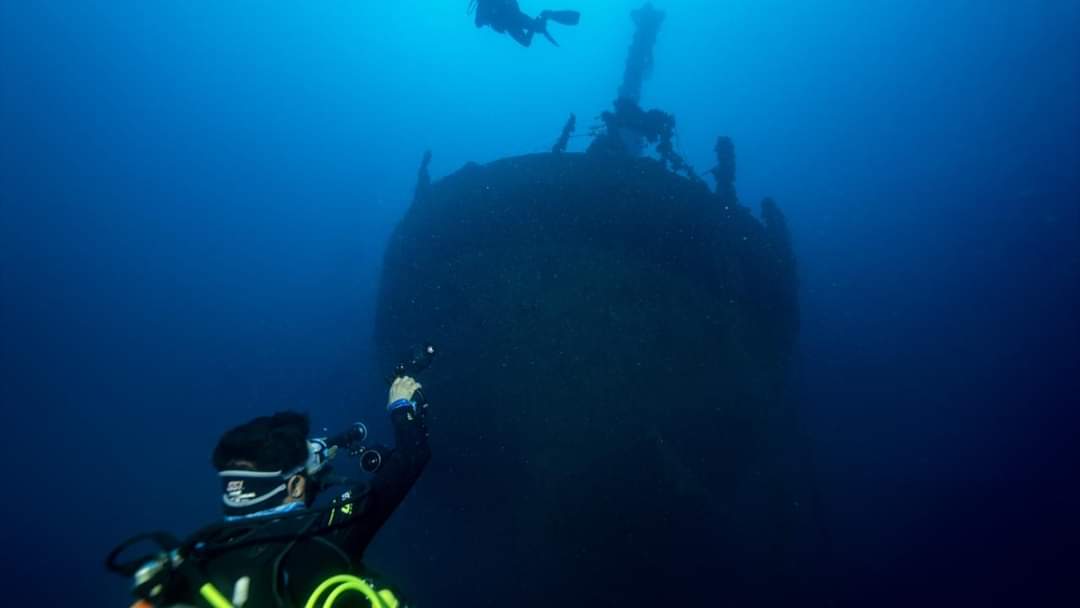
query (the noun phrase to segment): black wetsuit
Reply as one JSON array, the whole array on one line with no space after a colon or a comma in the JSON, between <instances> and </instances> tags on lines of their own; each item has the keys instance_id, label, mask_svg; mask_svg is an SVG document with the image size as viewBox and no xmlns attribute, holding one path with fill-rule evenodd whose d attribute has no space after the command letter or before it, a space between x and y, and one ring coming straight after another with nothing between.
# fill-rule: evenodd
<instances>
[{"instance_id":1,"label":"black wetsuit","mask_svg":"<svg viewBox=\"0 0 1080 608\"><path fill-rule=\"evenodd\" d=\"M538 17L534 18L521 11L516 0L476 0L475 11L475 27L489 26L497 32L508 34L521 45L529 47L534 34L541 34L557 47L557 41L547 32L547 24L549 20L565 25L578 25L580 13L570 10L543 10Z\"/></svg>"},{"instance_id":2,"label":"black wetsuit","mask_svg":"<svg viewBox=\"0 0 1080 608\"><path fill-rule=\"evenodd\" d=\"M522 45L529 46L533 35L538 30L538 21L521 11L516 0L478 0L476 7L475 20L476 27L490 26L495 31L501 33L507 33Z\"/></svg>"},{"instance_id":3,"label":"black wetsuit","mask_svg":"<svg viewBox=\"0 0 1080 608\"><path fill-rule=\"evenodd\" d=\"M365 549L417 480L430 457L424 418L403 407L393 412L391 417L395 433L395 448L384 456L383 464L368 483L357 484L338 495L328 508L296 510L284 515L258 517L210 527L196 536L192 556L205 577L227 597L231 596L238 580L248 576L250 593L246 606L286 607L303 606L315 588L330 576L352 574L373 578L361 563ZM334 607L369 606L358 594L345 594Z\"/></svg>"}]
</instances>

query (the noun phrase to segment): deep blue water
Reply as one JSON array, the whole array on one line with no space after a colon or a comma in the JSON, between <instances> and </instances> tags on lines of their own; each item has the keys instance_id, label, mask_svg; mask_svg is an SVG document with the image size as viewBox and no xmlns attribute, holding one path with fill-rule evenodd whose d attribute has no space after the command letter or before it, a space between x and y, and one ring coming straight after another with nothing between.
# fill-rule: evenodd
<instances>
[{"instance_id":1,"label":"deep blue water","mask_svg":"<svg viewBox=\"0 0 1080 608\"><path fill-rule=\"evenodd\" d=\"M4 581L56 603L123 605L125 584L104 574L99 562L113 541L145 528L191 529L217 516L217 485L207 458L222 428L279 407L304 407L326 426L378 415L384 388L369 369L374 300L384 242L409 202L419 158L430 147L435 179L465 164L549 149L569 111L579 116L579 134L614 98L631 32L630 1L574 0L584 15L580 27L555 29L561 49L539 40L528 50L472 24L462 2L231 2L6 3L0 6L0 313L5 482ZM788 216L800 266L803 327L794 387L809 432L832 543L830 584L840 605L1040 604L1055 593L1078 593L1064 584L1077 565L1077 338L1080 334L1080 2L836 2L667 0L655 4L668 12L642 102L676 114L681 152L700 172L713 165L712 143L722 133L735 139L739 194L745 205L773 195Z\"/></svg>"}]
</instances>

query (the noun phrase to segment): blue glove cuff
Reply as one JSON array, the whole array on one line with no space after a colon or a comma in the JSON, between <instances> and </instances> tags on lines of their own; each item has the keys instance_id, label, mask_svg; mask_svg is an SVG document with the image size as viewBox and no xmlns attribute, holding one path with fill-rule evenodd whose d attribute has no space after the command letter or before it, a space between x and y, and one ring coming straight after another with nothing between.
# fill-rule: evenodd
<instances>
[{"instance_id":1,"label":"blue glove cuff","mask_svg":"<svg viewBox=\"0 0 1080 608\"><path fill-rule=\"evenodd\" d=\"M411 400L402 398L395 401L391 403L387 406L387 411L392 412L404 407L407 407L415 411L415 403Z\"/></svg>"}]
</instances>

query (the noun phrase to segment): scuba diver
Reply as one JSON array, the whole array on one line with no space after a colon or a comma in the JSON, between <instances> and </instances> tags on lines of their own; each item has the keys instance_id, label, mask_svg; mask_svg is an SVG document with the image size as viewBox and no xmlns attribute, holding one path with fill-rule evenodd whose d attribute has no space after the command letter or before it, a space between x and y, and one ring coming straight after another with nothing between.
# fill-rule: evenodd
<instances>
[{"instance_id":1,"label":"scuba diver","mask_svg":"<svg viewBox=\"0 0 1080 608\"><path fill-rule=\"evenodd\" d=\"M376 575L361 564L365 549L417 480L430 458L425 420L427 405L419 383L407 374L407 364L397 366L389 391L387 408L395 435L394 449L364 447L368 430L359 422L338 436L311 439L307 415L288 411L260 417L225 432L213 450L212 461L222 483L223 522L206 527L182 543L162 532L137 535L114 549L105 562L108 570L134 578L135 607L288 608L406 608L402 600ZM331 475L330 461L341 451L359 457L363 469L372 474L368 482ZM157 544L156 552L120 563L120 557L142 543ZM325 508L313 505L318 493L332 486L345 487ZM413 369L425 367L435 353L433 346L424 346L423 360L412 359Z\"/></svg>"},{"instance_id":2,"label":"scuba diver","mask_svg":"<svg viewBox=\"0 0 1080 608\"><path fill-rule=\"evenodd\" d=\"M472 0L469 6L469 11L475 10L475 25L479 28L487 25L499 33L507 33L522 46L529 47L535 33L543 34L554 46L559 46L555 39L547 32L547 21L551 20L564 25L577 25L580 19L580 12L565 10L558 11L544 10L535 19L520 10L517 0Z\"/></svg>"}]
</instances>

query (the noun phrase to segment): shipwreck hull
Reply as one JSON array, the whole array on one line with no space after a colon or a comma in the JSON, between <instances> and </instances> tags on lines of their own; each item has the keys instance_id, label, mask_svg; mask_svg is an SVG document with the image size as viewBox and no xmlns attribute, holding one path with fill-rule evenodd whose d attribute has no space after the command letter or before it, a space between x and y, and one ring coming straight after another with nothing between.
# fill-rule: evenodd
<instances>
[{"instance_id":1,"label":"shipwreck hull","mask_svg":"<svg viewBox=\"0 0 1080 608\"><path fill-rule=\"evenodd\" d=\"M725 204L702 183L675 175L651 159L599 154L544 154L505 159L483 166L472 164L432 185L423 184L387 246L378 300L375 336L380 369L390 368L407 346L431 340L441 348L440 358L422 378L433 404L430 417L434 458L407 507L410 522L392 532L396 546L411 554L389 560L408 567L408 583L424 605L465 605L454 598L476 598L480 605L547 606L554 597L590 605L640 605L652 600L763 604L815 598L822 540L814 523L813 480L795 412L785 393L788 364L798 325L794 261L781 214L772 206L764 224L739 205Z\"/></svg>"}]
</instances>

